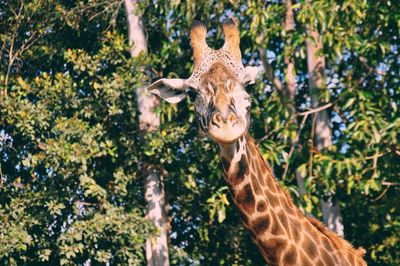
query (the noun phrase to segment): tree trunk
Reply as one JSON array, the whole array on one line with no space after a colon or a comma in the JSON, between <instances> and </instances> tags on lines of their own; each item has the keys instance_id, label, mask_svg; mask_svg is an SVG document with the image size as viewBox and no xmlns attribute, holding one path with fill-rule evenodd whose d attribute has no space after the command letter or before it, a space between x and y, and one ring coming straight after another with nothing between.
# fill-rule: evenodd
<instances>
[{"instance_id":1,"label":"tree trunk","mask_svg":"<svg viewBox=\"0 0 400 266\"><path fill-rule=\"evenodd\" d=\"M285 88L286 92L285 94L290 100L293 111L295 111L294 108L294 100L296 92L295 69L293 60L286 54L284 59L286 67L285 72L285 78L286 84ZM292 7L292 1L290 0L286 0L285 3L286 7L285 22L285 31L289 34L293 31L295 26L294 21L294 17Z\"/></svg>"},{"instance_id":2,"label":"tree trunk","mask_svg":"<svg viewBox=\"0 0 400 266\"><path fill-rule=\"evenodd\" d=\"M136 57L142 52L147 53L147 41L144 24L142 18L138 13L138 11L136 8L139 2L140 1L134 0L125 0L125 6L127 15L128 27L128 35L129 43L131 46L130 52L132 57Z\"/></svg>"},{"instance_id":3,"label":"tree trunk","mask_svg":"<svg viewBox=\"0 0 400 266\"><path fill-rule=\"evenodd\" d=\"M167 227L167 218L165 210L165 194L162 180L162 176L158 168L153 165L146 165L144 174L145 178L144 182L145 190L145 199L148 209L146 217L152 225L156 227L158 232L158 236L149 237L146 242L146 258L148 266L169 266ZM127 16L129 35L129 43L131 46L130 52L132 57L136 57L141 53L147 53L147 41L144 24L137 8L138 4L138 0L125 0L125 5ZM140 128L143 134L156 130L160 124L160 118L152 111L158 104L156 97L146 92L145 87L139 87L136 91L140 115L139 118Z\"/></svg>"},{"instance_id":4,"label":"tree trunk","mask_svg":"<svg viewBox=\"0 0 400 266\"><path fill-rule=\"evenodd\" d=\"M162 179L162 175L154 167L150 166L146 171L145 186L145 197L148 207L148 212L146 218L158 229L158 236L148 238L146 242L146 258L148 266L168 266L169 264L167 228L167 219L165 211L165 196Z\"/></svg>"},{"instance_id":5,"label":"tree trunk","mask_svg":"<svg viewBox=\"0 0 400 266\"><path fill-rule=\"evenodd\" d=\"M284 94L289 100L289 108L292 114L292 118L293 122L297 124L296 112L295 103L296 87L295 70L295 66L293 61L286 53L284 60L286 66L285 73L285 78L286 86L284 86ZM292 6L292 0L286 0L285 3L286 8L285 19L285 30L289 35L295 28L295 24L293 11ZM296 180L300 194L304 195L306 192L304 184L304 180L305 176L302 175L300 171L295 171ZM296 140L292 140L292 145L296 145L293 142Z\"/></svg>"},{"instance_id":6,"label":"tree trunk","mask_svg":"<svg viewBox=\"0 0 400 266\"><path fill-rule=\"evenodd\" d=\"M319 90L325 90L325 58L322 56L317 56L316 52L322 48L322 42L319 34L316 30L308 28L308 33L309 37L314 39L315 43L314 45L308 38L306 42L307 50L307 61L309 80L309 86L311 97L312 105L313 109L319 106ZM319 151L332 145L332 139L330 125L330 119L327 110L323 110L314 114L316 117L314 136L315 146ZM334 195L329 195L328 201L322 200L322 209L324 222L328 227L331 230L342 236L344 235L344 230L338 202L334 202L332 198ZM311 5L311 0L307 0L307 4Z\"/></svg>"}]
</instances>

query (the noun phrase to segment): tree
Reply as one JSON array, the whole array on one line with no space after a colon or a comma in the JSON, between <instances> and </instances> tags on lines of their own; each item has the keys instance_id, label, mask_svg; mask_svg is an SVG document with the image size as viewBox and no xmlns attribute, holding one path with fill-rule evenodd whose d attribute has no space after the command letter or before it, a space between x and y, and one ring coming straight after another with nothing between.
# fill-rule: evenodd
<instances>
[{"instance_id":1,"label":"tree","mask_svg":"<svg viewBox=\"0 0 400 266\"><path fill-rule=\"evenodd\" d=\"M145 244L149 234L156 234L145 218L145 204L141 161L163 166L169 177L163 181L168 195L170 226L169 256L171 265L263 265L257 250L243 227L232 205L222 177L216 147L197 133L190 101L180 103L179 108L161 103L154 111L160 116L160 129L143 135L140 130L136 89L150 83L153 78L184 76L191 71L192 57L187 32L193 20L204 21L212 31L207 39L209 46L217 48L222 44L220 23L226 16L235 16L240 22L242 55L246 64L261 65L258 49L264 46L267 60L276 78L287 85L285 57L293 62L295 70L296 96L294 101L296 121L271 80L266 77L249 88L253 101L251 112L252 126L251 131L282 184L286 186L297 204L319 219L323 219L320 198L333 193L340 204L346 238L356 246L365 246L369 265L399 265L400 215L398 161L399 102L398 25L400 10L399 1L312 1L310 8L298 0L292 3L295 29L285 31L286 1L270 1L143 1L140 10L147 33L148 54L134 57L130 56L124 2L95 0L76 2L35 0L31 1L0 1L0 90L8 93L0 99L0 234L0 264L60 264L61 260L80 265L90 258L92 264L100 263L141 265L146 263ZM320 106L325 108L331 120L332 146L317 152L312 145L312 109L306 58L307 25L317 25L323 48L317 54L325 57L326 98L320 95ZM5 86L12 36L18 26L14 52L30 38L29 32L41 32L40 37L14 60ZM305 192L301 197L296 180L296 171L304 176ZM22 2L24 7L18 24L15 16ZM292 141L298 136L298 140L291 155Z\"/></svg>"},{"instance_id":2,"label":"tree","mask_svg":"<svg viewBox=\"0 0 400 266\"><path fill-rule=\"evenodd\" d=\"M320 96L326 94L325 89L326 91L325 78L325 57L317 54L322 48L322 41L320 35L313 25L308 25L307 34L308 32L308 37L306 41L307 51L307 60L308 76L312 107L316 108L320 106ZM313 133L316 148L320 151L323 149L328 148L332 145L332 140L330 126L330 119L326 109L314 114L313 123ZM322 199L321 203L324 222L328 227L331 230L335 232L340 236L344 237L344 231L342 219L338 202L332 200L333 195L327 195L327 199ZM307 0L306 2L308 6L311 4L311 0Z\"/></svg>"},{"instance_id":3,"label":"tree","mask_svg":"<svg viewBox=\"0 0 400 266\"><path fill-rule=\"evenodd\" d=\"M1 15L13 14L14 7L20 4L22 17L25 21L15 37L16 43L25 43L24 38L30 34L29 25L41 25L42 15L54 22L45 30L42 38L18 54L19 65L1 69L2 82L8 76L8 82L3 82L1 89L8 92L1 100L1 134L7 141L1 141L1 184L0 209L1 237L0 262L5 265L38 264L81 264L88 260L94 263L120 263L136 265L143 261L144 243L149 233L154 233L143 217L139 189L133 189L138 186L136 174L139 152L135 144L137 139L131 132L138 131L134 89L143 77L140 70L140 60L129 60L125 38L116 32L106 31L110 24L107 17L97 16L97 21L91 21L92 12L99 14L89 5L65 6L60 2L52 2L48 5L43 2L26 3L19 1L8 1L7 5L1 5ZM81 17L68 19L79 19L79 28L70 27L64 20L71 10L78 12L83 9L90 11L83 12ZM2 48L9 49L13 40L13 35L2 35ZM14 25L15 17L10 16L2 22L1 28L6 30ZM113 4L107 2L97 2L95 6ZM70 49L77 43L80 49Z\"/></svg>"},{"instance_id":4,"label":"tree","mask_svg":"<svg viewBox=\"0 0 400 266\"><path fill-rule=\"evenodd\" d=\"M143 162L144 188L145 186L144 194L148 210L146 216L149 221L158 231L159 236L150 236L146 242L146 255L147 265L152 266L169 266L167 227L167 217L165 209L166 205L164 186L160 169L161 168L154 165ZM147 42L145 34L145 28L139 12L139 2L134 0L125 0L125 5L127 16L129 35L130 52L132 57L136 57L142 53L147 54ZM144 86L136 87L136 95L138 102L140 130L145 134L159 129L160 118L153 110L159 105L156 97L147 93Z\"/></svg>"}]
</instances>

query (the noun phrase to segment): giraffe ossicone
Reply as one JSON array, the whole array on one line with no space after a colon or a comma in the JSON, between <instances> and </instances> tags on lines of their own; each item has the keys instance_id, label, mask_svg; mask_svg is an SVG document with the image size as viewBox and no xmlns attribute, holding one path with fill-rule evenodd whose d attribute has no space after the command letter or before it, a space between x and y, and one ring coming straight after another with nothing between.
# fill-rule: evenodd
<instances>
[{"instance_id":1,"label":"giraffe ossicone","mask_svg":"<svg viewBox=\"0 0 400 266\"><path fill-rule=\"evenodd\" d=\"M277 182L270 166L266 163L253 139L248 134L251 99L249 94L245 90L246 85L254 82L260 71L258 67L244 67L241 60L239 31L234 19L228 19L223 24L223 29L225 40L223 47L218 50L210 49L205 40L207 30L204 24L200 22L193 23L190 32L191 45L193 49L194 67L192 75L187 79L160 79L146 89L171 103L176 103L184 100L188 92L192 91L197 95L194 102L196 114L200 129L219 145L224 178L227 183L244 225L251 234L262 255L269 265L367 265L362 257L365 252L362 248L356 250L345 240L330 231L317 220L305 216L294 204L288 193Z\"/></svg>"}]
</instances>

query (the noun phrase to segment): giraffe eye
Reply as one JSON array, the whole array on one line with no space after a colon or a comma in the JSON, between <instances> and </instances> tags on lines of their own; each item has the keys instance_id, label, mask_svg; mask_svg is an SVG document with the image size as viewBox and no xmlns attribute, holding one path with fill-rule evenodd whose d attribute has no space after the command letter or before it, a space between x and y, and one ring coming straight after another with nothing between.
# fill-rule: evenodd
<instances>
[{"instance_id":1,"label":"giraffe eye","mask_svg":"<svg viewBox=\"0 0 400 266\"><path fill-rule=\"evenodd\" d=\"M193 90L191 90L187 92L188 96L189 96L189 100L192 102L194 102L197 96L197 93Z\"/></svg>"},{"instance_id":2,"label":"giraffe eye","mask_svg":"<svg viewBox=\"0 0 400 266\"><path fill-rule=\"evenodd\" d=\"M246 108L247 111L250 111L251 107L252 99L253 98L249 97L245 99L249 102L249 103L247 107Z\"/></svg>"}]
</instances>

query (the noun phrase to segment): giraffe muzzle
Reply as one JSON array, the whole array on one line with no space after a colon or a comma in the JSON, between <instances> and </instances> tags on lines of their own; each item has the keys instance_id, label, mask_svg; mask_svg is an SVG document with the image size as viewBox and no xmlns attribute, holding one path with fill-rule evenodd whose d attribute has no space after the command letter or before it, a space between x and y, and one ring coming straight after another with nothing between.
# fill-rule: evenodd
<instances>
[{"instance_id":1,"label":"giraffe muzzle","mask_svg":"<svg viewBox=\"0 0 400 266\"><path fill-rule=\"evenodd\" d=\"M208 130L208 134L213 141L220 143L230 143L234 141L240 137L245 133L246 129L245 122L241 119L234 113L230 112L226 114L219 112L213 114L210 123Z\"/></svg>"},{"instance_id":2,"label":"giraffe muzzle","mask_svg":"<svg viewBox=\"0 0 400 266\"><path fill-rule=\"evenodd\" d=\"M223 126L221 125L226 124L230 123L233 126L238 120L237 115L231 112L226 115L219 113L214 114L212 118L212 124L218 127Z\"/></svg>"}]
</instances>

